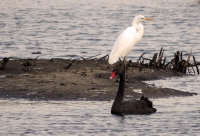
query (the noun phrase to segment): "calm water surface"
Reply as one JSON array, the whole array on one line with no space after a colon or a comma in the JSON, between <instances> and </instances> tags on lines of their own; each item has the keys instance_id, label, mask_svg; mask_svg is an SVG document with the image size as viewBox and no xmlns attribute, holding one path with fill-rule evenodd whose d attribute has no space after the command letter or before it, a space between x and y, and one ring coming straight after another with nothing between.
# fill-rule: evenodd
<instances>
[{"instance_id":1,"label":"calm water surface","mask_svg":"<svg viewBox=\"0 0 200 136\"><path fill-rule=\"evenodd\" d=\"M173 55L173 52L180 50L187 54L192 48L195 55L200 58L199 54L200 50L200 43L199 39L200 35L200 4L199 0L160 0L158 1L150 0L97 0L39 0L35 1L27 0L2 0L0 7L0 58L13 56L14 57L20 57L24 58L28 57L33 58L37 56L30 53L37 51L43 52L40 58L52 58L56 57L61 58L68 58L75 57L79 58L79 56L87 57L99 54L104 55L108 54L112 48L115 40L121 31L130 26L135 15L141 14L147 16L152 17L156 20L153 22L144 22L145 30L144 36L140 43L135 46L135 50L131 52L130 57L133 58L138 58L143 52L147 52L147 57L152 57L153 53L158 52L161 47L164 47L166 56Z\"/></svg>"},{"instance_id":2,"label":"calm water surface","mask_svg":"<svg viewBox=\"0 0 200 136\"><path fill-rule=\"evenodd\" d=\"M200 39L199 41L200 33L200 5L199 0L162 0L158 1L150 0L94 0L40 0L36 1L26 0L2 0L0 6L0 59L4 57L27 58L34 58L37 56L30 53L37 51L43 52L39 58L79 58L79 56L87 57L99 54L102 56L108 54L112 48L114 41L121 31L130 25L135 15L142 14L146 16L153 17L156 21L143 23L145 27L145 34L141 42L135 46L134 51L131 52L130 57L135 60L144 52L147 53L146 57L150 57L162 47L164 47L166 56L171 57L176 50L180 50L186 55L192 48L197 60L200 60ZM79 101L75 102L69 101L38 101L16 100L0 100L0 120L1 124L0 131L0 135L4 136L13 135L97 135L168 135L200 135L200 95L190 97L179 97L164 99L153 99L155 107L159 110L156 114L141 116L134 115L122 117L118 117L110 114L110 109L113 102L91 102ZM148 82L157 86L174 88L192 92L200 93L199 88L200 76L189 76L191 77L173 78Z\"/></svg>"}]
</instances>

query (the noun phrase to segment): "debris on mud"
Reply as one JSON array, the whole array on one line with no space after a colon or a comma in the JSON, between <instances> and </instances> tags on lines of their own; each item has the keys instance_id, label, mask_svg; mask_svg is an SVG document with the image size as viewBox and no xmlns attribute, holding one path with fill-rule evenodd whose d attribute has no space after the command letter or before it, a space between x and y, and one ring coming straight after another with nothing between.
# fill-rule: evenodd
<instances>
[{"instance_id":1,"label":"debris on mud","mask_svg":"<svg viewBox=\"0 0 200 136\"><path fill-rule=\"evenodd\" d=\"M4 58L0 63L0 98L22 98L34 100L101 100L113 100L117 92L118 84L119 79L113 80L108 80L112 71L121 62L119 62L114 65L109 65L107 61L109 55L106 55L100 58L95 58L98 56L94 56L87 58L79 57L82 59L59 59L53 58L49 60L47 59L38 59L38 57L34 59L16 59ZM191 96L196 94L194 93L181 91L168 88L160 88L153 85L149 85L141 81L153 80L175 76L189 76L185 74L188 68L195 66L198 74L199 74L198 66L199 64L193 55L194 64L189 63L191 52L189 55L187 60L183 60L181 52L176 52L173 59L167 63L166 61L166 57L163 58L163 50L161 47L160 54L154 54L152 59L145 58L143 53L136 62L128 61L127 74L127 80L125 92L125 99L132 99L139 98L144 95L144 96L152 98L157 98L175 96ZM141 91L134 91L139 90Z\"/></svg>"}]
</instances>

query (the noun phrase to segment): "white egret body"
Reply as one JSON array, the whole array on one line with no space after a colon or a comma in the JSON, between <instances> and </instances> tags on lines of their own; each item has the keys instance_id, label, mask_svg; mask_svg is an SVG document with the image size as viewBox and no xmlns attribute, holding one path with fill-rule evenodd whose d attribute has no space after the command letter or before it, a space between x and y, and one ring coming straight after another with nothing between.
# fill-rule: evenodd
<instances>
[{"instance_id":1,"label":"white egret body","mask_svg":"<svg viewBox=\"0 0 200 136\"><path fill-rule=\"evenodd\" d=\"M144 28L142 24L140 22L143 20L154 20L151 18L147 18L141 15L135 17L132 23L132 26L125 29L118 37L115 42L112 50L109 56L109 61L108 59L109 64L113 64L118 61L118 60L120 57L124 57L124 61L125 60L130 51L131 51L136 43L140 41L143 36L144 32Z\"/></svg>"}]
</instances>

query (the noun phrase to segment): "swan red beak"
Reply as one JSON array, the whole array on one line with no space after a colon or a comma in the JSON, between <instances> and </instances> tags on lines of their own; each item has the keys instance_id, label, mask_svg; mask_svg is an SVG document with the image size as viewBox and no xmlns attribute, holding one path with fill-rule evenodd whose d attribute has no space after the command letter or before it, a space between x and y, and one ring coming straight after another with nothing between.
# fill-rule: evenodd
<instances>
[{"instance_id":1,"label":"swan red beak","mask_svg":"<svg viewBox=\"0 0 200 136\"><path fill-rule=\"evenodd\" d=\"M112 73L109 79L113 79L116 75L116 71L112 72Z\"/></svg>"}]
</instances>

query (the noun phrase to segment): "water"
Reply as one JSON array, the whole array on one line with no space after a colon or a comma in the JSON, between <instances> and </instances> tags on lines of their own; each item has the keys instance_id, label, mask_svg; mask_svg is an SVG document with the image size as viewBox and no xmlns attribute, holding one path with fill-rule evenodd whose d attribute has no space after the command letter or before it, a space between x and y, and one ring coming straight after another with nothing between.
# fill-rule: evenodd
<instances>
[{"instance_id":1,"label":"water","mask_svg":"<svg viewBox=\"0 0 200 136\"><path fill-rule=\"evenodd\" d=\"M121 31L130 26L135 15L141 14L147 16L152 17L156 20L153 22L144 22L145 32L144 36L140 43L135 46L134 50L129 54L130 58L138 58L143 52L147 52L146 57L152 57L153 53L158 52L161 47L164 47L165 51L165 56L172 56L175 51L180 50L187 54L192 48L196 57L200 59L199 48L200 43L199 39L200 35L200 4L199 0L172 0L168 1L162 0L158 1L150 0L123 0L94 0L65 0L39 0L35 1L27 0L2 0L0 7L0 58L7 57L35 58L37 56L30 53L38 51L42 52L41 58L69 58L74 57L79 58L79 56L87 57L99 54L103 56L109 53L113 45L115 40Z\"/></svg>"},{"instance_id":2,"label":"water","mask_svg":"<svg viewBox=\"0 0 200 136\"><path fill-rule=\"evenodd\" d=\"M158 1L150 0L108 0L40 0L36 1L26 0L2 0L0 6L0 58L6 57L25 58L33 58L37 56L30 53L38 51L42 52L41 58L79 58L79 56L87 57L99 54L102 56L108 54L112 48L114 41L121 31L130 25L135 15L142 14L146 16L153 17L156 21L143 23L145 27L145 33L143 38L140 43L135 46L129 57L135 60L144 52L147 53L146 57L152 57L153 53L158 52L162 46L165 50L165 56L172 57L174 52L179 50L186 54L192 49L197 61L200 60L199 47L200 43L199 39L200 35L200 4L199 0L170 0L166 1L162 0ZM110 109L113 102L73 101L38 101L16 100L0 100L0 120L1 124L0 131L0 135L4 136L13 135L113 135L200 135L200 95L190 97L179 97L164 99L153 99L154 104L158 111L156 114L140 116L134 115L119 117L110 114ZM200 80L200 76L189 76L191 77L173 78L148 82L163 87L169 87L186 91L200 93L198 85Z\"/></svg>"},{"instance_id":3,"label":"water","mask_svg":"<svg viewBox=\"0 0 200 136\"><path fill-rule=\"evenodd\" d=\"M4 136L15 135L84 135L88 136L99 135L138 135L142 136L147 135L186 135L195 136L200 135L200 95L189 97L177 97L171 98L153 99L154 105L158 109L157 113L149 115L131 115L123 117L112 115L110 113L112 102L108 101L103 102L93 101L37 101L15 100L0 100L0 122L1 120L0 135L6 135ZM193 82L189 82L194 78L187 78L188 80L184 80L186 78L180 78L178 81L174 79L167 79L170 87L174 87L174 80L179 86L184 86L181 80L187 82L192 92L200 92L197 90L199 79ZM161 80L154 82L158 85L165 87L166 84Z\"/></svg>"}]
</instances>

